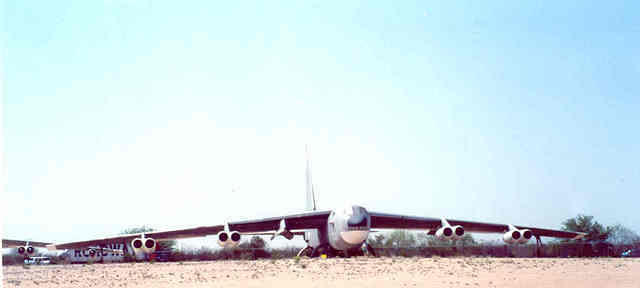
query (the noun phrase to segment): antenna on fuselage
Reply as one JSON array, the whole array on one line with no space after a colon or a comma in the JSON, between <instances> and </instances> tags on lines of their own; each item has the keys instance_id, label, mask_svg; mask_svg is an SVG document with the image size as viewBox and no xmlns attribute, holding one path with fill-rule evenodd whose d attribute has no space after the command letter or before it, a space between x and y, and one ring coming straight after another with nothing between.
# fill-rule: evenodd
<instances>
[{"instance_id":1,"label":"antenna on fuselage","mask_svg":"<svg viewBox=\"0 0 640 288\"><path fill-rule=\"evenodd\" d=\"M314 188L312 182L310 162L310 155L307 144L306 146L305 144L306 162L306 210L317 210L316 199L315 200Z\"/></svg>"}]
</instances>

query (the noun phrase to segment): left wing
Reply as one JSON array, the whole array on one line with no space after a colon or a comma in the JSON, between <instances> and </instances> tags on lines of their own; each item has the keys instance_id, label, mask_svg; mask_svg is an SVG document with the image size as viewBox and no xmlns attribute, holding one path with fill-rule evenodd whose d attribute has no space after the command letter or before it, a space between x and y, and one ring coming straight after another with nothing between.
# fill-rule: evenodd
<instances>
[{"instance_id":1,"label":"left wing","mask_svg":"<svg viewBox=\"0 0 640 288\"><path fill-rule=\"evenodd\" d=\"M232 222L227 223L230 231L237 231L243 234L268 234L265 232L271 232L275 233L280 228L280 223L284 219L287 230L291 230L293 234L300 234L292 230L301 230L316 229L321 227L326 224L330 211L314 211L302 213L261 219ZM221 231L224 231L224 225L217 225L213 226L204 226L192 228L162 231L156 231L123 235L75 242L47 245L48 250L69 249L78 249L93 246L105 246L109 244L128 242L142 235L157 240L170 240L187 238L202 237L216 234Z\"/></svg>"},{"instance_id":2,"label":"left wing","mask_svg":"<svg viewBox=\"0 0 640 288\"><path fill-rule=\"evenodd\" d=\"M410 229L429 230L429 234L433 235L442 225L440 218L435 218L411 216L373 212L368 212L371 216L371 228L386 229ZM450 225L459 225L463 227L465 231L487 233L504 233L509 231L509 225L458 220L450 219L446 219ZM586 233L564 231L522 226L513 226L519 229L529 229L536 236L576 239L586 236Z\"/></svg>"},{"instance_id":3,"label":"left wing","mask_svg":"<svg viewBox=\"0 0 640 288\"><path fill-rule=\"evenodd\" d=\"M35 247L47 247L45 246L52 244L50 243L41 242L33 241L15 240L7 239L2 239L2 248L11 248L29 245Z\"/></svg>"}]
</instances>

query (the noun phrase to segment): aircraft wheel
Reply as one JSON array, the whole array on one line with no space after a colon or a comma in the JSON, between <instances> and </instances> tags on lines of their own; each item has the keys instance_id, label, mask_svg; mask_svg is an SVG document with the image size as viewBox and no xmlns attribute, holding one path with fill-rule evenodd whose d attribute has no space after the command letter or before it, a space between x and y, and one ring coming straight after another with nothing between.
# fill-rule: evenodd
<instances>
[{"instance_id":1,"label":"aircraft wheel","mask_svg":"<svg viewBox=\"0 0 640 288\"><path fill-rule=\"evenodd\" d=\"M362 248L356 248L351 251L350 251L349 255L354 256L364 256L364 250L363 252Z\"/></svg>"},{"instance_id":2,"label":"aircraft wheel","mask_svg":"<svg viewBox=\"0 0 640 288\"><path fill-rule=\"evenodd\" d=\"M312 247L308 246L302 249L301 249L297 255L299 257L308 256L306 257L311 257L312 254L314 250Z\"/></svg>"},{"instance_id":3,"label":"aircraft wheel","mask_svg":"<svg viewBox=\"0 0 640 288\"><path fill-rule=\"evenodd\" d=\"M320 248L319 250L320 247L313 247L312 250L311 255L310 257L312 258L319 257L320 253L319 254L320 250L319 252Z\"/></svg>"},{"instance_id":4,"label":"aircraft wheel","mask_svg":"<svg viewBox=\"0 0 640 288\"><path fill-rule=\"evenodd\" d=\"M354 249L347 250L342 253L345 258L349 258L355 256L364 256L362 249L358 248Z\"/></svg>"},{"instance_id":5,"label":"aircraft wheel","mask_svg":"<svg viewBox=\"0 0 640 288\"><path fill-rule=\"evenodd\" d=\"M311 257L318 257L322 255L323 254L327 255L327 257L332 257L333 255L331 247L330 248L329 244L323 244L319 246L314 248L311 254Z\"/></svg>"}]
</instances>

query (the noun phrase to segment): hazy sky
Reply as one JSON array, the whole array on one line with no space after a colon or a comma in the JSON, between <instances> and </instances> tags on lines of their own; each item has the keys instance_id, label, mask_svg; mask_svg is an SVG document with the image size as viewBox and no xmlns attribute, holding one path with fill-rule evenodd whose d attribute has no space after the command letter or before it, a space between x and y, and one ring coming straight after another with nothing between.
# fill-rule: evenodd
<instances>
[{"instance_id":1,"label":"hazy sky","mask_svg":"<svg viewBox=\"0 0 640 288\"><path fill-rule=\"evenodd\" d=\"M638 2L550 1L533 3L476 1L392 1L250 2L231 4L221 1L109 1L6 1L3 8L3 130L7 186L2 198L3 237L51 241L70 241L115 234L128 227L150 225L159 229L220 224L224 221L275 215L304 209L305 143L311 148L314 181L321 209L356 203L376 211L558 228L562 221L579 213L593 215L606 225L620 223L640 232L640 115L640 23Z\"/></svg>"}]
</instances>

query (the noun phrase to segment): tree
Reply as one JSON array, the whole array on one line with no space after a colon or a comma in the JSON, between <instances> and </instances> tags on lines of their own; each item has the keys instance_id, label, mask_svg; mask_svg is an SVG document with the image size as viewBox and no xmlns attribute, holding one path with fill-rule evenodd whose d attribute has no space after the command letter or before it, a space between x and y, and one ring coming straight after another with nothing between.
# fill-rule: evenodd
<instances>
[{"instance_id":1,"label":"tree","mask_svg":"<svg viewBox=\"0 0 640 288\"><path fill-rule=\"evenodd\" d=\"M373 237L369 236L368 243L373 247L377 247L375 248L383 247L385 242L385 238L384 234L380 233L378 233Z\"/></svg>"},{"instance_id":2,"label":"tree","mask_svg":"<svg viewBox=\"0 0 640 288\"><path fill-rule=\"evenodd\" d=\"M640 244L640 236L634 231L620 224L608 227L609 232L608 235L608 241L615 245L631 245Z\"/></svg>"},{"instance_id":3,"label":"tree","mask_svg":"<svg viewBox=\"0 0 640 288\"><path fill-rule=\"evenodd\" d=\"M120 234L134 234L141 233L150 232L154 231L154 229L146 226L147 225L139 227L128 228L122 231Z\"/></svg>"},{"instance_id":4,"label":"tree","mask_svg":"<svg viewBox=\"0 0 640 288\"><path fill-rule=\"evenodd\" d=\"M393 248L397 248L401 247L405 248L408 247L416 247L417 242L416 240L416 236L412 233L406 230L396 230L389 234L384 244L384 247Z\"/></svg>"},{"instance_id":5,"label":"tree","mask_svg":"<svg viewBox=\"0 0 640 288\"><path fill-rule=\"evenodd\" d=\"M159 251L169 251L173 250L176 245L176 240L164 240L162 241L157 241L156 246L156 250ZM145 225L145 226L130 228L126 229L121 232L121 234L134 234L141 233L150 232L154 231L154 229Z\"/></svg>"},{"instance_id":6,"label":"tree","mask_svg":"<svg viewBox=\"0 0 640 288\"><path fill-rule=\"evenodd\" d=\"M239 248L248 249L262 249L266 248L266 243L264 239L262 237L258 236L254 236L248 241L243 242L238 245Z\"/></svg>"},{"instance_id":7,"label":"tree","mask_svg":"<svg viewBox=\"0 0 640 288\"><path fill-rule=\"evenodd\" d=\"M256 249L261 249L266 248L266 244L265 240L261 237L257 236L253 236L250 241L250 247Z\"/></svg>"},{"instance_id":8,"label":"tree","mask_svg":"<svg viewBox=\"0 0 640 288\"><path fill-rule=\"evenodd\" d=\"M461 244L465 246L469 246L476 245L477 243L476 241L470 233L465 233L461 239L456 240L457 242L455 243Z\"/></svg>"},{"instance_id":9,"label":"tree","mask_svg":"<svg viewBox=\"0 0 640 288\"><path fill-rule=\"evenodd\" d=\"M265 240L259 236L253 236L249 241L245 241L239 244L237 248L246 249L250 249L250 251L244 251L242 252L238 250L233 251L237 252L236 257L244 259L249 259L268 258L272 256L265 250L266 244Z\"/></svg>"},{"instance_id":10,"label":"tree","mask_svg":"<svg viewBox=\"0 0 640 288\"><path fill-rule=\"evenodd\" d=\"M610 231L611 227L605 227L601 224L593 220L595 218L593 216L578 214L577 217L572 218L565 220L562 224L562 229L566 231L579 232L587 233L586 239L591 240L602 240L606 239Z\"/></svg>"}]
</instances>

